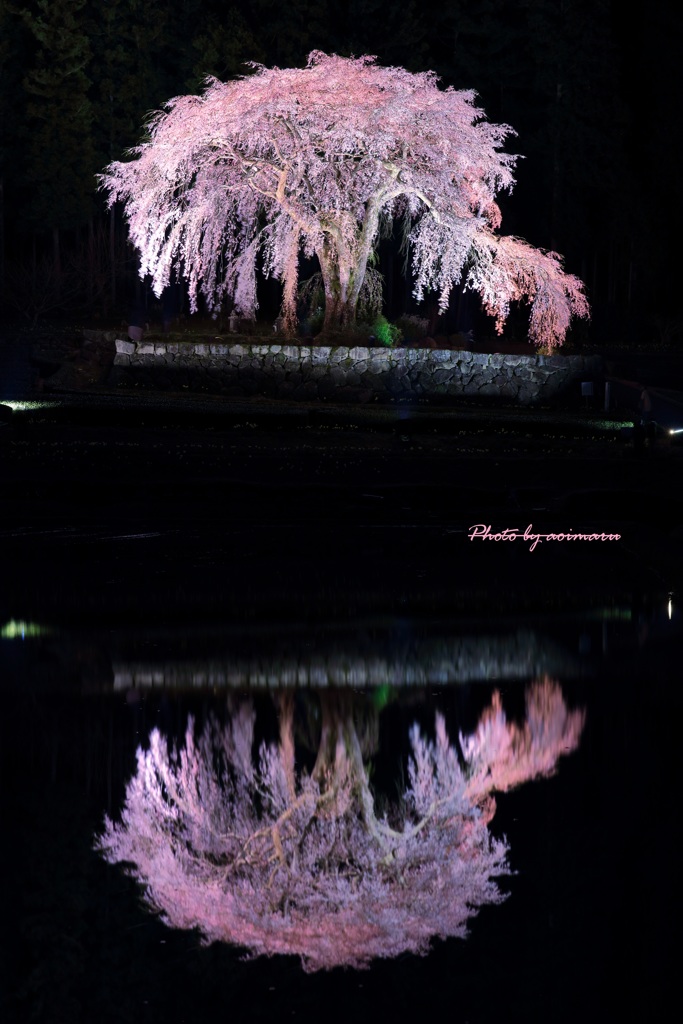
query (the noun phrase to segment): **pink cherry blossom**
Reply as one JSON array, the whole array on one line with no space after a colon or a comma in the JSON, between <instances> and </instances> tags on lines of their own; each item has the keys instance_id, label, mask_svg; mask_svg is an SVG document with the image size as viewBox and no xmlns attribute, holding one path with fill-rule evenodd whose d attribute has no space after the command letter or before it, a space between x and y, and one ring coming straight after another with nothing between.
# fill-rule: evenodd
<instances>
[{"instance_id":1,"label":"pink cherry blossom","mask_svg":"<svg viewBox=\"0 0 683 1024\"><path fill-rule=\"evenodd\" d=\"M472 737L459 737L465 765L449 740L442 715L436 715L436 741L429 741L415 725L410 734L413 754L408 768L408 785L398 805L380 816L363 761L361 733L350 699L323 693L319 755L310 775L295 768L293 695L280 696L280 743L261 745L257 764L252 759L255 715L250 703L243 703L224 727L211 718L197 738L193 720L188 721L184 747L171 750L157 729L152 732L148 750L137 750L137 772L128 784L120 824L107 819L96 845L110 863L124 862L145 888L145 899L174 928L198 928L206 942L224 941L247 948L253 954L297 954L308 971L342 965L364 967L374 958L427 952L433 937L465 936L467 922L480 906L504 900L495 878L509 874L506 841L493 838L487 826L496 808L490 793L554 771L558 758L579 746L584 713L567 711L558 684L546 679L530 688L524 726L508 725L497 694Z\"/></svg>"},{"instance_id":2,"label":"pink cherry blossom","mask_svg":"<svg viewBox=\"0 0 683 1024\"><path fill-rule=\"evenodd\" d=\"M255 316L257 266L283 283L283 321L290 334L295 329L299 255L318 258L325 290L325 330L352 324L382 226L400 221L412 259L415 298L436 290L443 311L457 282L477 291L501 331L512 301L526 300L531 304L530 337L541 346L561 345L572 317L589 315L580 279L563 272L560 257L497 233L501 220L496 194L513 188L515 157L501 150L511 128L487 122L473 92L440 88L433 72L413 74L399 67L379 67L373 57L345 58L313 51L305 69L281 69L252 65L253 74L225 83L209 78L203 95L174 97L148 124L149 139L131 151L135 160L110 164L101 180L111 202L124 202L132 240L140 254L141 275L150 274L158 296L176 269L188 279L192 309L196 309L199 293L214 312L228 299L240 315Z\"/></svg>"}]
</instances>

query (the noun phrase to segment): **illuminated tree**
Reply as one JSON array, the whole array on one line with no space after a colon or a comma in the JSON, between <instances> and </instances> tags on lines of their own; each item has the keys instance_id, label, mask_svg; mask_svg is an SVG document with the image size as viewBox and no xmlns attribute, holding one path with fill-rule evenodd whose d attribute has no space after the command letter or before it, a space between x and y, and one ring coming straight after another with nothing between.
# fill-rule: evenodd
<instances>
[{"instance_id":1,"label":"illuminated tree","mask_svg":"<svg viewBox=\"0 0 683 1024\"><path fill-rule=\"evenodd\" d=\"M193 309L201 292L212 311L228 297L243 316L255 314L257 262L283 283L283 320L289 332L295 329L299 252L319 260L325 292L325 331L353 324L381 228L401 221L412 260L415 298L435 289L442 311L459 280L479 293L501 332L512 300L531 302L530 337L543 347L561 344L573 315L589 315L580 280L562 271L560 256L536 249L520 239L496 234L501 220L496 193L512 189L515 158L500 149L511 128L486 122L472 91L439 90L436 75L376 66L373 57L345 58L312 52L306 69L270 69L254 64L254 74L225 84L211 78L203 95L176 97L149 124L149 140L132 151L136 160L112 163L101 179L111 202L124 201L132 240L141 253L141 274L150 274L159 294L177 267L188 278Z\"/></svg>"},{"instance_id":2,"label":"illuminated tree","mask_svg":"<svg viewBox=\"0 0 683 1024\"><path fill-rule=\"evenodd\" d=\"M319 753L311 774L295 771L292 694L280 698L280 744L261 746L258 765L251 759L255 716L249 705L242 705L225 728L212 719L197 739L190 719L183 749L171 751L157 730L151 734L149 751L138 750L138 770L128 785L120 825L108 819L96 845L110 862L129 862L132 874L146 885L146 900L175 928L199 928L206 941L227 941L249 948L254 954L297 953L308 970L344 965L363 966L375 957L427 952L431 937L466 936L466 922L479 906L504 899L493 878L508 873L505 842L492 839L487 826L496 808L490 792L554 770L559 755L577 747L583 724L582 712L567 712L558 685L547 680L531 688L527 724L522 728L507 725L497 697L474 736L460 742L470 760L463 769L457 751L449 742L443 718L437 714L435 743L428 740L413 726L409 784L398 806L378 816L363 760L364 731L354 721L350 700L324 693Z\"/></svg>"}]
</instances>

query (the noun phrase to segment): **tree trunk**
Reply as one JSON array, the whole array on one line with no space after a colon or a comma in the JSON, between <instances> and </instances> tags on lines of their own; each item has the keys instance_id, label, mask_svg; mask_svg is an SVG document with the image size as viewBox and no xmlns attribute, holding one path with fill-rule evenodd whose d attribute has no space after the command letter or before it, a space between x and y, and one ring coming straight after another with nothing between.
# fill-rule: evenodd
<instances>
[{"instance_id":1,"label":"tree trunk","mask_svg":"<svg viewBox=\"0 0 683 1024\"><path fill-rule=\"evenodd\" d=\"M354 224L352 230L356 232L355 240L349 244L342 241L343 232L341 227L323 243L322 250L317 252L321 268L325 294L325 312L323 332L332 332L352 329L355 325L359 298L366 276L369 260L377 234L379 221L379 203L373 201L367 210L361 230Z\"/></svg>"},{"instance_id":2,"label":"tree trunk","mask_svg":"<svg viewBox=\"0 0 683 1024\"><path fill-rule=\"evenodd\" d=\"M323 331L333 333L349 329L354 326L356 318L356 305L348 301L344 302L340 296L328 293L326 289L326 295Z\"/></svg>"},{"instance_id":3,"label":"tree trunk","mask_svg":"<svg viewBox=\"0 0 683 1024\"><path fill-rule=\"evenodd\" d=\"M337 266L321 259L321 267L325 296L325 305L323 329L323 333L333 333L352 328L355 324L359 289L349 289L348 284L341 281Z\"/></svg>"}]
</instances>

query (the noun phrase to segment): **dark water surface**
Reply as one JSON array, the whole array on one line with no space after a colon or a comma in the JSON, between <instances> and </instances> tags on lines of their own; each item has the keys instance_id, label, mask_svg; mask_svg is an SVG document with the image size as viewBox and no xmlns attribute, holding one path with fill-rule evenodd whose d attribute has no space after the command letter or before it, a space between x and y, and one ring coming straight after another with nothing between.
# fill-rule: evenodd
<instances>
[{"instance_id":1,"label":"dark water surface","mask_svg":"<svg viewBox=\"0 0 683 1024\"><path fill-rule=\"evenodd\" d=\"M251 473L247 451L241 483L211 471L174 482L168 466L155 476L152 456L128 469L111 456L100 479L75 469L65 484L41 448L39 474L13 456L1 501L0 684L2 696L3 946L2 1021L154 1021L435 1019L563 1021L663 1019L677 965L673 938L680 905L680 818L681 612L677 558L664 555L679 524L645 502L620 505L614 486L602 508L582 502L580 468L534 507L530 489L515 506L510 465L497 474L464 472L456 483L387 470L376 486L335 477L326 462L324 484L315 479L316 460L292 486ZM202 944L200 931L169 926L142 899L144 887L93 849L106 815L119 820L139 748L149 750L154 730L182 747L191 715L197 737L210 719L225 727L248 701L255 715L252 755L261 742L277 745L286 707L293 707L295 764L313 772L324 718L332 705L357 732L377 811L396 815L397 796L407 788L412 723L431 741L440 715L460 763L498 691L501 713L522 732L528 719L527 696L533 685L549 685L568 713L581 716L580 736L526 781L497 794L489 835L507 843L510 873L497 880L504 902L484 904L467 922L468 938L434 938L425 957L401 950L368 965L304 971L298 952L246 959L250 942ZM620 544L547 544L531 554L523 543L469 543L467 533L474 522L504 526L619 530ZM543 489L537 464L521 482ZM69 451L64 435L56 434L57 452ZM150 470L146 499L139 483Z\"/></svg>"}]
</instances>

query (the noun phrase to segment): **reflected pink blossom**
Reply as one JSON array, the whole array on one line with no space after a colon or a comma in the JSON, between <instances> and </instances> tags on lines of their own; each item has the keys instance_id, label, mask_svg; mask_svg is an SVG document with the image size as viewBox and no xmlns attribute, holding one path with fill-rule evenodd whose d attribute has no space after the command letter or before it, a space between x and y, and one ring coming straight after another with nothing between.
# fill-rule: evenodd
<instances>
[{"instance_id":1,"label":"reflected pink blossom","mask_svg":"<svg viewBox=\"0 0 683 1024\"><path fill-rule=\"evenodd\" d=\"M492 791L504 792L530 779L555 774L559 757L578 748L586 713L582 710L569 711L565 705L560 687L546 677L528 688L526 695L526 718L521 726L507 720L498 690L494 693L491 705L483 714L476 730L472 735L459 737L463 755L469 766L467 796L475 802Z\"/></svg>"},{"instance_id":2,"label":"reflected pink blossom","mask_svg":"<svg viewBox=\"0 0 683 1024\"><path fill-rule=\"evenodd\" d=\"M293 696L280 697L280 742L261 745L257 763L252 758L255 715L250 705L243 704L224 727L212 718L197 737L190 719L183 748L171 750L157 729L151 733L149 749L137 751L137 772L128 785L120 824L107 819L96 845L110 863L125 862L145 888L145 899L174 928L198 928L206 942L224 941L247 948L253 954L297 954L307 971L338 966L364 967L374 958L427 952L433 937L466 936L466 923L480 906L505 899L494 879L509 873L506 842L492 837L487 826L496 806L489 793L553 771L560 755L577 747L583 723L583 713L566 711L559 685L546 679L528 690L526 722L521 727L507 723L497 693L472 737L459 737L466 764L448 739L443 717L437 714L435 741L427 740L414 725L407 786L400 803L387 815L378 815L362 755L362 736L348 699L337 701L330 693L322 696L323 717L318 756L311 774L295 770Z\"/></svg>"}]
</instances>

